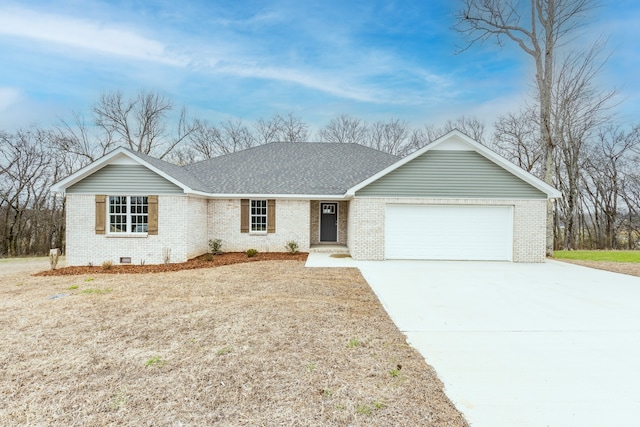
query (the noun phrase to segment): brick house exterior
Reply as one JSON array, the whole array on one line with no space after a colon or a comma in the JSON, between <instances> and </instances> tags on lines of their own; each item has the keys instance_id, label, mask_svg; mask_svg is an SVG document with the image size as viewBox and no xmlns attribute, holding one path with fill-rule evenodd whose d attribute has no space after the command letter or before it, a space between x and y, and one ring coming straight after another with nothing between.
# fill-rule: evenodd
<instances>
[{"instance_id":1,"label":"brick house exterior","mask_svg":"<svg viewBox=\"0 0 640 427\"><path fill-rule=\"evenodd\" d=\"M345 246L355 260L412 259L478 259L492 259L519 262L541 262L545 261L546 207L549 199L560 197L559 192L461 133L454 131L403 159L355 144L301 143L273 143L181 167L121 147L54 185L53 191L66 194L66 252L68 265L98 265L106 261L114 263L151 264L181 262L207 252L209 239L222 239L224 251L244 251L250 248L263 252L284 251L287 243L294 240L304 253L324 244Z\"/></svg>"}]
</instances>

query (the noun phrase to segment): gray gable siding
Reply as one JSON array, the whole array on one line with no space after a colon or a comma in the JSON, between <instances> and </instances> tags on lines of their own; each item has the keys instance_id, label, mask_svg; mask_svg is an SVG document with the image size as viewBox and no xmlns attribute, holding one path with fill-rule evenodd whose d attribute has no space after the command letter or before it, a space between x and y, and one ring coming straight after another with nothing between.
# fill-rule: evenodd
<instances>
[{"instance_id":1,"label":"gray gable siding","mask_svg":"<svg viewBox=\"0 0 640 427\"><path fill-rule=\"evenodd\" d=\"M127 195L130 194L170 194L183 193L182 189L169 181L158 175L144 166L132 165L108 165L68 188L67 193L117 194Z\"/></svg>"},{"instance_id":2,"label":"gray gable siding","mask_svg":"<svg viewBox=\"0 0 640 427\"><path fill-rule=\"evenodd\" d=\"M434 197L493 198L544 199L546 194L474 151L447 151L433 150L425 153L356 192L356 196L383 197Z\"/></svg>"}]
</instances>

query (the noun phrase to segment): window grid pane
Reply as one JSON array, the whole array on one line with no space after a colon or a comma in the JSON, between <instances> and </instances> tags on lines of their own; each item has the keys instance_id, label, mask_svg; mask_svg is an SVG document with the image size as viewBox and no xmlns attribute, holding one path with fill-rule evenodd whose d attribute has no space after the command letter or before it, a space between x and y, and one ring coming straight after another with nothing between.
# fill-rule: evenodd
<instances>
[{"instance_id":1,"label":"window grid pane","mask_svg":"<svg viewBox=\"0 0 640 427\"><path fill-rule=\"evenodd\" d=\"M250 217L251 231L257 231L262 232L267 230L267 200L251 200L250 211Z\"/></svg>"},{"instance_id":2,"label":"window grid pane","mask_svg":"<svg viewBox=\"0 0 640 427\"><path fill-rule=\"evenodd\" d=\"M117 233L123 233L127 232L127 200L126 196L109 196L109 228L110 232Z\"/></svg>"},{"instance_id":3,"label":"window grid pane","mask_svg":"<svg viewBox=\"0 0 640 427\"><path fill-rule=\"evenodd\" d=\"M148 230L148 197L144 196L109 196L109 232L114 233L146 233Z\"/></svg>"},{"instance_id":4,"label":"window grid pane","mask_svg":"<svg viewBox=\"0 0 640 427\"><path fill-rule=\"evenodd\" d=\"M131 213L133 214L131 217L131 232L138 232L142 233L147 232L148 228L148 197L130 197Z\"/></svg>"}]
</instances>

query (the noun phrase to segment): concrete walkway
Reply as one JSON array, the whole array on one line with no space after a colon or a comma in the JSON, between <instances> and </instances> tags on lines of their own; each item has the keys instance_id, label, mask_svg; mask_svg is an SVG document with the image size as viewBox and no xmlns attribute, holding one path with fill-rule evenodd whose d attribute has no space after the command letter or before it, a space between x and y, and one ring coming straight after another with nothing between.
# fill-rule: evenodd
<instances>
[{"instance_id":1,"label":"concrete walkway","mask_svg":"<svg viewBox=\"0 0 640 427\"><path fill-rule=\"evenodd\" d=\"M396 324L407 336L410 343L422 353L444 383L447 394L473 427L526 426L599 426L639 425L638 412L640 405L640 278L600 271L554 261L541 264L486 262L381 261L356 263Z\"/></svg>"},{"instance_id":2,"label":"concrete walkway","mask_svg":"<svg viewBox=\"0 0 640 427\"><path fill-rule=\"evenodd\" d=\"M356 263L348 254L342 253L309 253L304 267L323 267L338 268L343 267L352 268L356 268Z\"/></svg>"}]
</instances>

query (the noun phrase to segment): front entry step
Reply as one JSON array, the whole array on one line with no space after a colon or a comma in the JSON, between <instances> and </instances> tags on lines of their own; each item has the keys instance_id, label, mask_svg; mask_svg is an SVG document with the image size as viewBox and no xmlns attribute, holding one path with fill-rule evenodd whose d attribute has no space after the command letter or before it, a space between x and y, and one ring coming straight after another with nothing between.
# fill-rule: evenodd
<instances>
[{"instance_id":1,"label":"front entry step","mask_svg":"<svg viewBox=\"0 0 640 427\"><path fill-rule=\"evenodd\" d=\"M318 244L314 245L311 245L309 251L311 253L327 253L346 254L350 254L348 247L344 245L334 244Z\"/></svg>"}]
</instances>

